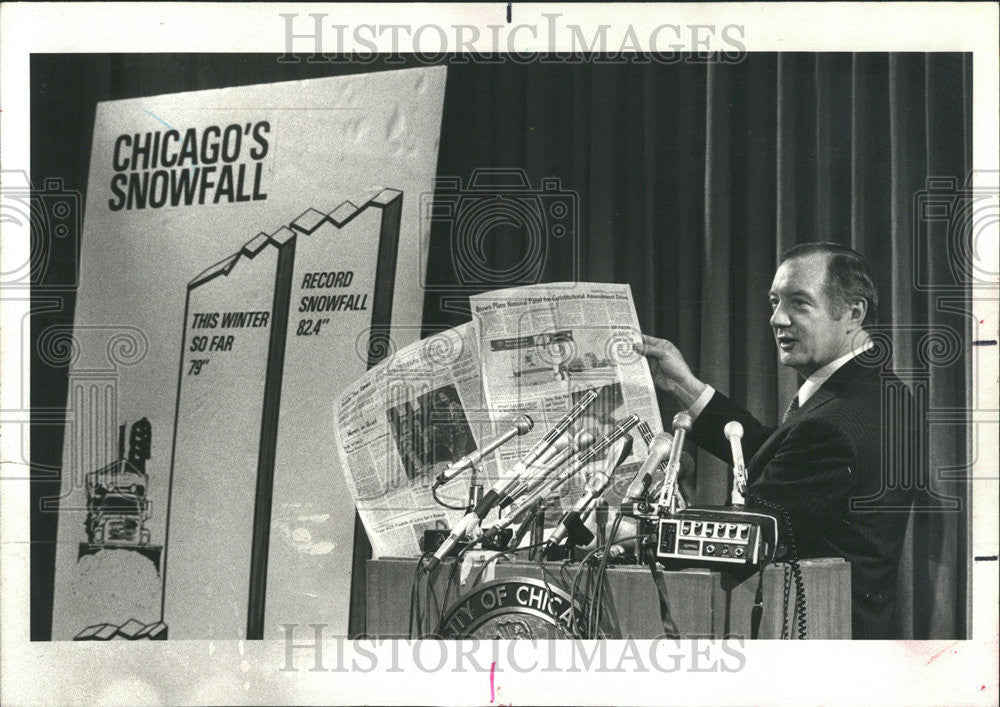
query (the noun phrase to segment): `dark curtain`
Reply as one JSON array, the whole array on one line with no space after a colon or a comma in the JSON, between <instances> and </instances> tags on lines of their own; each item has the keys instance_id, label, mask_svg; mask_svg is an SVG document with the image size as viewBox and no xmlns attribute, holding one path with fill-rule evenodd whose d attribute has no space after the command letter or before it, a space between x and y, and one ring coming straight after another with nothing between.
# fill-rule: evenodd
<instances>
[{"instance_id":1,"label":"dark curtain","mask_svg":"<svg viewBox=\"0 0 1000 707\"><path fill-rule=\"evenodd\" d=\"M930 412L929 467L909 482L921 493L908 535L900 579L902 633L911 638L965 638L967 550L966 515L967 428L960 419L936 420L934 410L968 409L969 302L961 261L964 235L943 223L919 224L914 217L932 176L958 201L971 158L971 59L957 54L753 54L738 63L615 65L453 66L449 73L438 175L467 179L475 167L523 167L533 185L552 175L580 198L579 258L565 242L549 249L542 281L580 280L630 283L643 331L675 341L698 376L729 394L765 422L773 425L801 381L777 364L766 295L781 251L803 241L832 241L852 246L870 259L880 293L880 335L892 338L896 368ZM698 502L724 503L730 478L723 462L699 453ZM516 266L523 253L525 234L497 229L483 256L497 273ZM453 265L452 234L433 230L430 282L447 280ZM449 313L440 296L428 291L424 324L433 329L467 320L467 313ZM665 424L676 411L668 400L660 401ZM509 284L500 277L482 290Z\"/></svg>"},{"instance_id":2,"label":"dark curtain","mask_svg":"<svg viewBox=\"0 0 1000 707\"><path fill-rule=\"evenodd\" d=\"M539 281L581 280L630 283L643 331L675 341L696 373L772 424L799 384L792 372L779 368L769 328L767 292L780 252L798 242L824 240L851 244L871 260L881 295L880 316L895 345L896 367L925 402L932 424L927 451L932 481L911 524L901 576L905 636L920 638L966 638L967 456L970 324L966 234L939 220L926 225L913 217L921 197L959 200L971 159L971 57L958 54L752 54L732 63L685 61L679 63L575 61L479 64L454 61L449 67L437 175L467 181L477 167L521 168L535 189L554 176L580 207L575 230L561 239L546 239ZM32 176L36 183L58 175L69 189L85 190L95 101L198 89L400 68L413 63L278 64L274 55L35 55L32 60ZM481 244L482 272L497 274L471 282L456 274L452 236L446 223L433 224L424 323L426 333L469 320L466 294L516 284L503 278L523 260L527 235L516 227L498 226ZM50 629L55 513L39 511L41 498L58 494L62 425L37 422L32 429L32 638L47 639ZM32 409L53 411L65 405L66 372L33 358ZM726 465L703 454L699 460L698 502L722 503L728 486ZM32 336L73 316L71 294L59 306L33 316ZM53 253L44 285L73 281L74 253ZM667 423L677 410L662 399L662 413ZM931 194L925 194L928 176L938 178Z\"/></svg>"}]
</instances>

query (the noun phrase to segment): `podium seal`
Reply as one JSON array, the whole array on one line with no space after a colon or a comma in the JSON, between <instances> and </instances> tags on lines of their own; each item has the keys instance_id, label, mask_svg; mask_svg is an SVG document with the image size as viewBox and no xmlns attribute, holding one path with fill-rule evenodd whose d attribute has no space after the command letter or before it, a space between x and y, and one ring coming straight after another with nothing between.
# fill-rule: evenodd
<instances>
[{"instance_id":1,"label":"podium seal","mask_svg":"<svg viewBox=\"0 0 1000 707\"><path fill-rule=\"evenodd\" d=\"M510 577L479 585L460 597L441 622L443 638L517 639L559 639L573 637L574 614L576 628L582 629L584 619L580 608L563 588L552 583L529 577Z\"/></svg>"}]
</instances>

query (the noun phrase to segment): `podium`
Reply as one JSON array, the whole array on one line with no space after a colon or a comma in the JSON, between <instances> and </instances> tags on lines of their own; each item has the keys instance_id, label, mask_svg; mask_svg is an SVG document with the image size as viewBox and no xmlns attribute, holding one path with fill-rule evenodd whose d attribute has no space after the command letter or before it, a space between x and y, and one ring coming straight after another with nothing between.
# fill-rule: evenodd
<instances>
[{"instance_id":1,"label":"podium","mask_svg":"<svg viewBox=\"0 0 1000 707\"><path fill-rule=\"evenodd\" d=\"M752 610L760 574L755 573L744 579L713 569L688 569L675 571L659 570L669 615L682 638L750 638ZM607 567L606 609L622 638L655 639L666 636L659 589L649 567L637 565L614 565ZM807 639L851 639L850 564L839 558L800 560L806 602ZM384 638L405 638L409 637L410 595L417 560L413 558L386 558L367 561L368 588L365 636ZM791 580L791 568L785 564L768 565L763 572L763 610L758 639L779 639L786 619L790 638L797 636L793 581L787 606L783 600L786 577ZM460 566L456 560L447 560L434 573L420 606L429 623L435 623L462 594L472 589L478 569ZM479 581L520 577L541 579L564 586L567 592L579 565L550 562L498 561Z\"/></svg>"}]
</instances>

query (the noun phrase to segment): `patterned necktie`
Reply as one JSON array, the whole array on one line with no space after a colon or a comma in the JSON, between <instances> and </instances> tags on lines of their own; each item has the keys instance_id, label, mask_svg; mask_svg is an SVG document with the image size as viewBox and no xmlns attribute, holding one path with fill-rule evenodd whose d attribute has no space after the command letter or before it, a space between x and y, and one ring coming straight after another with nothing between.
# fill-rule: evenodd
<instances>
[{"instance_id":1,"label":"patterned necktie","mask_svg":"<svg viewBox=\"0 0 1000 707\"><path fill-rule=\"evenodd\" d=\"M782 421L782 425L793 415L797 412L799 408L798 392L792 398L783 416Z\"/></svg>"}]
</instances>

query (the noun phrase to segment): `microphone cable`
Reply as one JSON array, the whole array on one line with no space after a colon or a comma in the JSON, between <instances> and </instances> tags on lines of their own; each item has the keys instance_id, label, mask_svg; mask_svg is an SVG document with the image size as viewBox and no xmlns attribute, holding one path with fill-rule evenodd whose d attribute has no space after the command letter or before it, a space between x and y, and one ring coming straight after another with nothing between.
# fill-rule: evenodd
<instances>
[{"instance_id":1,"label":"microphone cable","mask_svg":"<svg viewBox=\"0 0 1000 707\"><path fill-rule=\"evenodd\" d=\"M794 610L797 638L801 640L807 639L807 608L804 582L799 561L797 546L793 527L786 509L780 504L762 498L748 490L747 501L751 504L757 504L775 512L781 519L787 529L787 549L788 553L787 564L791 574L784 572L782 639L790 638L788 615L787 608L793 579L795 590ZM772 558L773 563L777 550L777 543Z\"/></svg>"},{"instance_id":2,"label":"microphone cable","mask_svg":"<svg viewBox=\"0 0 1000 707\"><path fill-rule=\"evenodd\" d=\"M540 512L545 499L538 500L531 508L527 515L518 526L517 530L513 535L510 541L510 547L517 548L519 544L524 538L525 535L530 531ZM536 545L541 547L545 542Z\"/></svg>"},{"instance_id":3,"label":"microphone cable","mask_svg":"<svg viewBox=\"0 0 1000 707\"><path fill-rule=\"evenodd\" d=\"M472 581L469 585L471 589L478 584L487 566L497 560L501 557L518 552L536 549L543 546L545 542L532 545L527 545L522 547L510 548L506 550L499 551L485 560Z\"/></svg>"},{"instance_id":4,"label":"microphone cable","mask_svg":"<svg viewBox=\"0 0 1000 707\"><path fill-rule=\"evenodd\" d=\"M452 589L456 584L455 580L456 574L462 563L456 561L452 564L445 587L444 596L441 603L441 609L438 614L438 619L436 631L433 637L441 639L444 626L443 621L449 608L448 599Z\"/></svg>"},{"instance_id":5,"label":"microphone cable","mask_svg":"<svg viewBox=\"0 0 1000 707\"><path fill-rule=\"evenodd\" d=\"M592 573L585 571L596 554L605 549L601 547L596 547L583 557L574 579L571 592L571 596L575 599L578 595L580 582L585 574L588 578L588 587L584 594L584 600L580 603L586 610L590 605L590 591L589 584L593 581ZM647 536L644 534L640 535L635 535L620 539L620 542L626 542ZM580 633L576 628L576 615L574 614L573 620L575 632ZM587 637L594 633L587 627ZM588 616L590 612L586 612Z\"/></svg>"},{"instance_id":6,"label":"microphone cable","mask_svg":"<svg viewBox=\"0 0 1000 707\"><path fill-rule=\"evenodd\" d=\"M571 589L571 595L575 601L580 594L579 588L581 579L586 575L588 576L587 587L580 599L580 604L586 616L589 616L590 579L589 575L586 571L590 559L601 549L596 547L582 558L576 572ZM573 633L585 639L589 633L589 627L578 627L576 620L577 616L574 612L572 620ZM587 632L581 635L582 631Z\"/></svg>"},{"instance_id":7,"label":"microphone cable","mask_svg":"<svg viewBox=\"0 0 1000 707\"><path fill-rule=\"evenodd\" d=\"M609 555L609 551L619 527L623 516L619 511L616 515L605 543L597 575L597 579L595 595L595 602L593 626L595 627L595 631L599 631L603 610L603 605L604 589L606 580L607 562Z\"/></svg>"},{"instance_id":8,"label":"microphone cable","mask_svg":"<svg viewBox=\"0 0 1000 707\"><path fill-rule=\"evenodd\" d=\"M424 572L423 569L425 563L428 558L434 554L430 551L423 553L417 561L411 586L411 594L409 611L408 632L410 639L414 639L415 621L417 638L422 630L423 614L421 609L420 594L420 583L424 576L429 576L430 572Z\"/></svg>"},{"instance_id":9,"label":"microphone cable","mask_svg":"<svg viewBox=\"0 0 1000 707\"><path fill-rule=\"evenodd\" d=\"M660 617L665 637L680 640L682 635L671 612L667 586L665 578L661 569L658 564L654 550L650 548L642 548L642 560L649 568L653 582L658 594L659 599Z\"/></svg>"},{"instance_id":10,"label":"microphone cable","mask_svg":"<svg viewBox=\"0 0 1000 707\"><path fill-rule=\"evenodd\" d=\"M468 511L468 505L458 506L452 505L442 500L438 495L438 485L434 484L431 488L432 497L437 504L449 510Z\"/></svg>"},{"instance_id":11,"label":"microphone cable","mask_svg":"<svg viewBox=\"0 0 1000 707\"><path fill-rule=\"evenodd\" d=\"M548 573L545 568L544 553L540 552L536 555L535 561L541 580L550 596L554 594L553 587L548 578ZM563 592L568 585L568 577L566 576L566 567L572 560L572 550L568 554L567 559L561 563L558 576L560 581L558 585ZM571 616L575 617L578 607L575 597L570 593L570 600ZM568 627L572 638L581 638L575 632L572 627L572 618L571 620L571 626ZM582 606L578 608L582 611Z\"/></svg>"}]
</instances>

